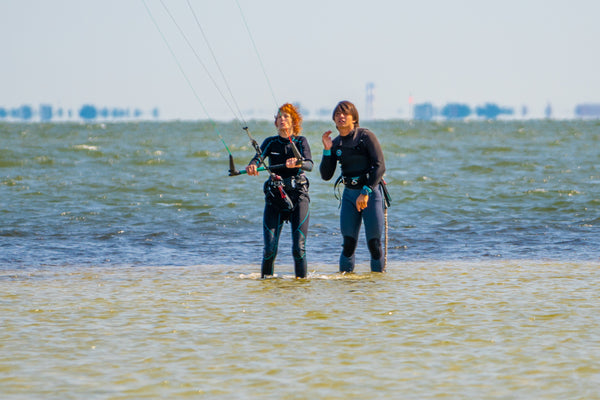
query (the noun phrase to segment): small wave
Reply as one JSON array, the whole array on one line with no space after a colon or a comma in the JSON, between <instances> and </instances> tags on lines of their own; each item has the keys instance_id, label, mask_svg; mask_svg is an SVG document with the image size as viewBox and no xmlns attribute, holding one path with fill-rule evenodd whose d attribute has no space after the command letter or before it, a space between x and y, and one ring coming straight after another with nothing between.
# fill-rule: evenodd
<instances>
[{"instance_id":1,"label":"small wave","mask_svg":"<svg viewBox=\"0 0 600 400\"><path fill-rule=\"evenodd\" d=\"M76 150L93 151L97 151L99 150L98 146L82 144L78 145L75 145L71 147Z\"/></svg>"},{"instance_id":2,"label":"small wave","mask_svg":"<svg viewBox=\"0 0 600 400\"><path fill-rule=\"evenodd\" d=\"M313 271L309 272L306 279L311 280L333 280L356 281L371 279L375 276L383 276L380 274L374 274L370 272L362 273L318 273ZM294 274L282 273L284 274L275 274L272 276L266 277L265 280L283 280L287 281L292 280L297 280ZM241 274L237 277L240 279L257 280L261 280L261 273L257 272L246 274Z\"/></svg>"},{"instance_id":3,"label":"small wave","mask_svg":"<svg viewBox=\"0 0 600 400\"><path fill-rule=\"evenodd\" d=\"M344 273L322 274L318 274L314 273L309 274L308 278L314 279L327 280L334 280L355 281L359 281L363 280L372 279L377 276L384 276L381 274L375 274L370 272L360 273Z\"/></svg>"},{"instance_id":4,"label":"small wave","mask_svg":"<svg viewBox=\"0 0 600 400\"><path fill-rule=\"evenodd\" d=\"M479 150L481 150L483 154L502 153L510 152L513 151L513 148L508 146L492 146L488 147L484 147Z\"/></svg>"},{"instance_id":5,"label":"small wave","mask_svg":"<svg viewBox=\"0 0 600 400\"><path fill-rule=\"evenodd\" d=\"M528 190L525 192L526 194L539 193L547 193L549 192L545 189L539 188L535 188L537 189L532 189Z\"/></svg>"},{"instance_id":6,"label":"small wave","mask_svg":"<svg viewBox=\"0 0 600 400\"><path fill-rule=\"evenodd\" d=\"M478 165L470 165L468 166L462 167L461 170L468 172L487 174L494 172L494 169L489 167Z\"/></svg>"},{"instance_id":7,"label":"small wave","mask_svg":"<svg viewBox=\"0 0 600 400\"><path fill-rule=\"evenodd\" d=\"M0 168L9 167L20 167L23 165L23 161L19 160L0 160Z\"/></svg>"},{"instance_id":8,"label":"small wave","mask_svg":"<svg viewBox=\"0 0 600 400\"><path fill-rule=\"evenodd\" d=\"M6 230L0 230L0 236L7 237L25 237L30 236L30 233L21 230L15 229L8 229Z\"/></svg>"},{"instance_id":9,"label":"small wave","mask_svg":"<svg viewBox=\"0 0 600 400\"><path fill-rule=\"evenodd\" d=\"M34 158L35 162L41 165L50 165L54 164L54 159L45 155L43 156L39 156Z\"/></svg>"},{"instance_id":10,"label":"small wave","mask_svg":"<svg viewBox=\"0 0 600 400\"><path fill-rule=\"evenodd\" d=\"M259 273L251 273L249 274L241 274L239 275L239 279L245 279L256 280L261 279L261 274Z\"/></svg>"},{"instance_id":11,"label":"small wave","mask_svg":"<svg viewBox=\"0 0 600 400\"><path fill-rule=\"evenodd\" d=\"M215 152L207 150L199 150L201 151L196 151L192 153L192 157L205 158L212 158L210 157L218 158L222 157L222 153L220 152Z\"/></svg>"}]
</instances>

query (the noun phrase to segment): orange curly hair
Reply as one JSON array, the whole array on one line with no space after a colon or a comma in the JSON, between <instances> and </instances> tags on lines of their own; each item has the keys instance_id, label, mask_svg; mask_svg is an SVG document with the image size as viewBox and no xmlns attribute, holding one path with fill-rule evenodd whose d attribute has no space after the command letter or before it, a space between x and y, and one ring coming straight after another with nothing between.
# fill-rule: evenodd
<instances>
[{"instance_id":1,"label":"orange curly hair","mask_svg":"<svg viewBox=\"0 0 600 400\"><path fill-rule=\"evenodd\" d=\"M302 123L303 119L296 106L290 103L285 103L279 108L277 113L275 116L275 126L277 126L277 116L281 113L289 113L292 119L292 124L294 136L300 135L302 128Z\"/></svg>"}]
</instances>

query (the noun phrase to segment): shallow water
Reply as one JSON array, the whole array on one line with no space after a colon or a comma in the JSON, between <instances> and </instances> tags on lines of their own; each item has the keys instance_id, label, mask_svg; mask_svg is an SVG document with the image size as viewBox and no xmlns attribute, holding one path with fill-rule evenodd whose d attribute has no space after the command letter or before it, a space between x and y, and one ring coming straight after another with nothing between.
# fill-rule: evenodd
<instances>
[{"instance_id":1,"label":"shallow water","mask_svg":"<svg viewBox=\"0 0 600 400\"><path fill-rule=\"evenodd\" d=\"M598 398L600 342L599 267L596 263L566 263L530 261L470 262L436 262L394 263L387 274L337 275L334 267L320 266L306 281L284 274L274 279L260 280L257 273L246 274L245 266L136 267L76 267L5 271L0 277L0 313L2 317L0 371L3 398L118 399L191 397L235 399L244 398L296 399L391 398L419 399L430 398L537 398Z\"/></svg>"}]
</instances>

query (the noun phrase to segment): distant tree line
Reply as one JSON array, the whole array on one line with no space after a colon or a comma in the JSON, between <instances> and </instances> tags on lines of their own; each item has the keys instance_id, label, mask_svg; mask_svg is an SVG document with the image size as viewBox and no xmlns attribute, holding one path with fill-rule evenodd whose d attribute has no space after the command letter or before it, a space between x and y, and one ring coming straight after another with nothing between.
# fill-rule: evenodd
<instances>
[{"instance_id":1,"label":"distant tree line","mask_svg":"<svg viewBox=\"0 0 600 400\"><path fill-rule=\"evenodd\" d=\"M423 103L421 104L416 104L413 109L413 118L419 120L430 120L439 116L451 120L458 120L467 118L474 114L478 117L486 119L495 119L502 115L514 115L514 109L509 107L501 107L493 103L486 103L485 105L476 107L473 111L469 105L458 103L448 103L440 109L436 108L430 103Z\"/></svg>"},{"instance_id":2,"label":"distant tree line","mask_svg":"<svg viewBox=\"0 0 600 400\"><path fill-rule=\"evenodd\" d=\"M432 103L428 102L414 105L413 112L413 118L417 120L430 120L439 117L451 120L461 120L473 116L485 119L495 119L503 115L512 116L515 112L513 108L507 107L501 107L494 103L487 103L482 106L478 106L473 109L468 105L460 103L448 103L440 109L436 108ZM574 114L576 118L600 118L600 104L587 103L585 104L580 104L575 107ZM552 108L549 103L545 109L545 116L549 119L552 115ZM521 110L521 117L527 116L527 107L524 106Z\"/></svg>"},{"instance_id":3,"label":"distant tree line","mask_svg":"<svg viewBox=\"0 0 600 400\"><path fill-rule=\"evenodd\" d=\"M95 120L120 119L140 119L146 115L143 111L139 109L99 107L87 104L82 106L75 115L70 109L66 111L61 108L54 109L51 105L46 104L42 104L36 109L29 105L25 105L15 108L8 108L0 107L0 120L7 119L26 121L30 121L38 119L43 122L48 122L57 119L72 119L76 118L91 121ZM158 119L160 115L158 108L154 108L149 113L151 118Z\"/></svg>"},{"instance_id":4,"label":"distant tree line","mask_svg":"<svg viewBox=\"0 0 600 400\"><path fill-rule=\"evenodd\" d=\"M160 117L159 109L155 108L146 113L139 109L99 107L88 104L84 105L75 113L71 110L56 109L47 104L41 104L37 109L29 105L24 105L14 108L0 107L0 120L12 120L29 121L38 120L44 122L55 120L68 120L79 119L87 121L101 120L136 119L145 118L149 115L153 120ZM466 104L460 103L449 103L440 108L436 107L429 102L414 105L412 111L412 118L416 120L431 120L435 118L444 118L450 120L461 120L473 116L484 119L495 119L501 116L511 116L516 113L512 107L501 107L494 103L489 103L473 108ZM596 119L600 118L600 103L583 103L576 106L574 112L575 118L585 118ZM330 109L321 109L317 114L323 118L330 114ZM545 114L548 119L552 116L552 107L548 104L545 110ZM527 107L521 109L521 117L527 116ZM308 115L307 110L302 110Z\"/></svg>"}]
</instances>

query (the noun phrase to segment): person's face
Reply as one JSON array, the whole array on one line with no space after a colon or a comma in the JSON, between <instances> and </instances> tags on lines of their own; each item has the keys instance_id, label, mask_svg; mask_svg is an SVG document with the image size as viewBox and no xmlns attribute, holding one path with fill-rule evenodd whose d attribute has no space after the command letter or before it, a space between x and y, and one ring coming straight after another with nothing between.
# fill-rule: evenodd
<instances>
[{"instance_id":1,"label":"person's face","mask_svg":"<svg viewBox=\"0 0 600 400\"><path fill-rule=\"evenodd\" d=\"M353 129L355 124L355 122L353 116L349 113L344 113L343 111L339 110L335 113L334 117L334 121L338 129Z\"/></svg>"},{"instance_id":2,"label":"person's face","mask_svg":"<svg viewBox=\"0 0 600 400\"><path fill-rule=\"evenodd\" d=\"M292 118L291 114L283 112L279 112L276 119L276 126L279 131L288 131L291 135L292 125Z\"/></svg>"}]
</instances>

